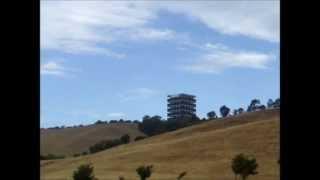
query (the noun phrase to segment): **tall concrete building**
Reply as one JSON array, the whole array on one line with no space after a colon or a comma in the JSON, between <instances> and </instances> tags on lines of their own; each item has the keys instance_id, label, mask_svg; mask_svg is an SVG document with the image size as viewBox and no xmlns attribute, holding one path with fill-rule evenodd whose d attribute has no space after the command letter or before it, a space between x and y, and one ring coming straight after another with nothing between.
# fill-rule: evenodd
<instances>
[{"instance_id":1,"label":"tall concrete building","mask_svg":"<svg viewBox=\"0 0 320 180\"><path fill-rule=\"evenodd\" d=\"M172 95L168 95L167 103L168 101L167 110L167 119L169 120L173 120L182 118L191 117L196 115L196 100L194 95L185 94L181 93L181 94Z\"/></svg>"}]
</instances>

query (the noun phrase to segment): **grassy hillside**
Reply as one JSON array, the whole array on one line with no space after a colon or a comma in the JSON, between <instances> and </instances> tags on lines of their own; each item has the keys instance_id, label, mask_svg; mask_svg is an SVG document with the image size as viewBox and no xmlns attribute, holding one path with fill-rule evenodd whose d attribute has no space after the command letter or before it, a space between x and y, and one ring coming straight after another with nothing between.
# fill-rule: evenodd
<instances>
[{"instance_id":1,"label":"grassy hillside","mask_svg":"<svg viewBox=\"0 0 320 180\"><path fill-rule=\"evenodd\" d=\"M41 154L45 155L50 153L54 154L71 155L76 153L80 153L88 150L88 147L102 140L118 138L125 134L129 134L132 140L137 136L145 135L138 130L137 124L129 123L113 123L111 124L103 124L93 125L82 127L73 128L55 129L48 129L41 131Z\"/></svg>"},{"instance_id":2,"label":"grassy hillside","mask_svg":"<svg viewBox=\"0 0 320 180\"><path fill-rule=\"evenodd\" d=\"M41 180L60 179L71 179L72 173L80 164L91 162L95 169L96 176L101 180L117 180L119 176L123 176L127 179L133 180L138 179L135 170L139 165L154 164L154 172L149 180L171 180L175 179L177 175L183 171L188 171L185 180L235 180L230 167L231 160L237 153L251 153L255 155L259 166L258 170L259 174L248 179L251 180L279 180L279 166L277 163L279 156L279 110L268 110L266 111L242 114L236 117L232 117L219 121L212 121L156 136L126 145L122 145L99 153L82 157L63 159L63 160L41 161Z\"/></svg>"}]
</instances>

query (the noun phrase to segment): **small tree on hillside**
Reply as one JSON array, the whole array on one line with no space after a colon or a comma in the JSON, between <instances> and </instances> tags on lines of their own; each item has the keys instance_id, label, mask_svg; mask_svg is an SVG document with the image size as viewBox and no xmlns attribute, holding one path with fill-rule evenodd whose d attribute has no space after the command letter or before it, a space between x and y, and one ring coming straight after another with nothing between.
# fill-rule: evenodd
<instances>
[{"instance_id":1,"label":"small tree on hillside","mask_svg":"<svg viewBox=\"0 0 320 180\"><path fill-rule=\"evenodd\" d=\"M124 144L128 144L130 141L130 136L127 134L124 135L120 137L122 138L120 138L121 140Z\"/></svg>"},{"instance_id":2,"label":"small tree on hillside","mask_svg":"<svg viewBox=\"0 0 320 180\"><path fill-rule=\"evenodd\" d=\"M269 99L267 103L267 107L269 108L273 108L274 103L272 99Z\"/></svg>"},{"instance_id":3,"label":"small tree on hillside","mask_svg":"<svg viewBox=\"0 0 320 180\"><path fill-rule=\"evenodd\" d=\"M240 175L242 180L246 180L249 175L254 175L258 173L256 170L258 166L258 165L255 158L251 156L248 156L243 154L239 154L235 156L235 157L232 161L232 169L235 175L235 179L237 179L237 175Z\"/></svg>"},{"instance_id":4,"label":"small tree on hillside","mask_svg":"<svg viewBox=\"0 0 320 180\"><path fill-rule=\"evenodd\" d=\"M238 115L239 113L238 114L238 109L234 109L233 111L233 115Z\"/></svg>"},{"instance_id":5,"label":"small tree on hillside","mask_svg":"<svg viewBox=\"0 0 320 180\"><path fill-rule=\"evenodd\" d=\"M134 141L138 141L146 138L145 136L137 136L134 140Z\"/></svg>"},{"instance_id":6,"label":"small tree on hillside","mask_svg":"<svg viewBox=\"0 0 320 180\"><path fill-rule=\"evenodd\" d=\"M243 108L239 108L238 110L238 114L242 114L244 111L244 109Z\"/></svg>"},{"instance_id":7,"label":"small tree on hillside","mask_svg":"<svg viewBox=\"0 0 320 180\"><path fill-rule=\"evenodd\" d=\"M264 105L260 105L259 108L261 110L265 110L266 108L266 106Z\"/></svg>"},{"instance_id":8,"label":"small tree on hillside","mask_svg":"<svg viewBox=\"0 0 320 180\"><path fill-rule=\"evenodd\" d=\"M209 119L216 119L217 117L216 113L214 112L216 111L211 111L207 113L208 120Z\"/></svg>"},{"instance_id":9,"label":"small tree on hillside","mask_svg":"<svg viewBox=\"0 0 320 180\"><path fill-rule=\"evenodd\" d=\"M98 180L97 177L96 179L93 173L94 168L90 165L92 164L83 164L85 165L80 165L76 171L74 171L73 176L73 180Z\"/></svg>"},{"instance_id":10,"label":"small tree on hillside","mask_svg":"<svg viewBox=\"0 0 320 180\"><path fill-rule=\"evenodd\" d=\"M277 98L274 103L274 107L276 108L280 108L280 98Z\"/></svg>"},{"instance_id":11,"label":"small tree on hillside","mask_svg":"<svg viewBox=\"0 0 320 180\"><path fill-rule=\"evenodd\" d=\"M147 166L141 166L136 169L136 171L140 178L140 180L145 180L151 176L152 172L152 170L153 166L151 165Z\"/></svg>"},{"instance_id":12,"label":"small tree on hillside","mask_svg":"<svg viewBox=\"0 0 320 180\"><path fill-rule=\"evenodd\" d=\"M103 121L99 120L98 120L93 124L103 124Z\"/></svg>"},{"instance_id":13,"label":"small tree on hillside","mask_svg":"<svg viewBox=\"0 0 320 180\"><path fill-rule=\"evenodd\" d=\"M255 111L258 107L260 104L260 100L256 99L253 99L248 107L247 111L250 112Z\"/></svg>"},{"instance_id":14,"label":"small tree on hillside","mask_svg":"<svg viewBox=\"0 0 320 180\"><path fill-rule=\"evenodd\" d=\"M230 110L227 106L223 105L222 107L221 105L220 112L222 117L224 117L228 116L228 115L230 111Z\"/></svg>"},{"instance_id":15,"label":"small tree on hillside","mask_svg":"<svg viewBox=\"0 0 320 180\"><path fill-rule=\"evenodd\" d=\"M181 180L187 173L188 172L182 172L182 174L181 172L177 178L177 180Z\"/></svg>"}]
</instances>

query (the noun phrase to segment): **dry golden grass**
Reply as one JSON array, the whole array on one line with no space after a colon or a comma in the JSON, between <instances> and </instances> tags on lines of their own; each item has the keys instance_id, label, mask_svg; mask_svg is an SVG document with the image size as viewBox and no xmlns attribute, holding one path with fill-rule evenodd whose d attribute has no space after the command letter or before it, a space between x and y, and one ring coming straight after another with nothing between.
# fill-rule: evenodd
<instances>
[{"instance_id":1,"label":"dry golden grass","mask_svg":"<svg viewBox=\"0 0 320 180\"><path fill-rule=\"evenodd\" d=\"M57 129L48 129L41 132L41 154L45 155L49 153L59 155L72 155L76 153L80 153L88 150L89 146L90 146L102 140L118 138L125 134L129 134L132 140L137 136L144 136L144 134L138 130L137 124L129 123L116 123L112 124L104 124L85 126L85 127Z\"/></svg>"},{"instance_id":2,"label":"dry golden grass","mask_svg":"<svg viewBox=\"0 0 320 180\"><path fill-rule=\"evenodd\" d=\"M255 155L259 165L258 170L259 174L248 178L251 180L279 180L279 166L277 163L279 156L279 110L269 110L262 112L247 113L236 117L231 117L221 121L212 121L156 136L136 142L124 145L91 155L75 158L69 158L61 160L45 161L41 162L41 180L66 179L72 179L72 173L80 164L87 163L92 163L95 169L95 175L100 180L117 180L119 176L123 176L128 180L138 180L135 170L138 166L154 164L154 172L149 180L174 180L182 171L187 171L187 175L182 179L187 180L233 180L234 176L230 167L231 160L237 153L249 153Z\"/></svg>"}]
</instances>

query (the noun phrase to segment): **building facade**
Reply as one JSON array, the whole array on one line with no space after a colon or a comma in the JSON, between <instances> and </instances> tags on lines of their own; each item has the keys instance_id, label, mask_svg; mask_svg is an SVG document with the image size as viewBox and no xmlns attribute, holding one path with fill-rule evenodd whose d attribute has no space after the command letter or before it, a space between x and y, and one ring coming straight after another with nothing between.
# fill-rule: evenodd
<instances>
[{"instance_id":1,"label":"building facade","mask_svg":"<svg viewBox=\"0 0 320 180\"><path fill-rule=\"evenodd\" d=\"M196 97L193 95L186 94L180 93L182 94L172 95L168 95L167 103L168 101L167 110L167 119L170 120L174 120L183 118L187 118L192 117L196 115Z\"/></svg>"}]
</instances>

